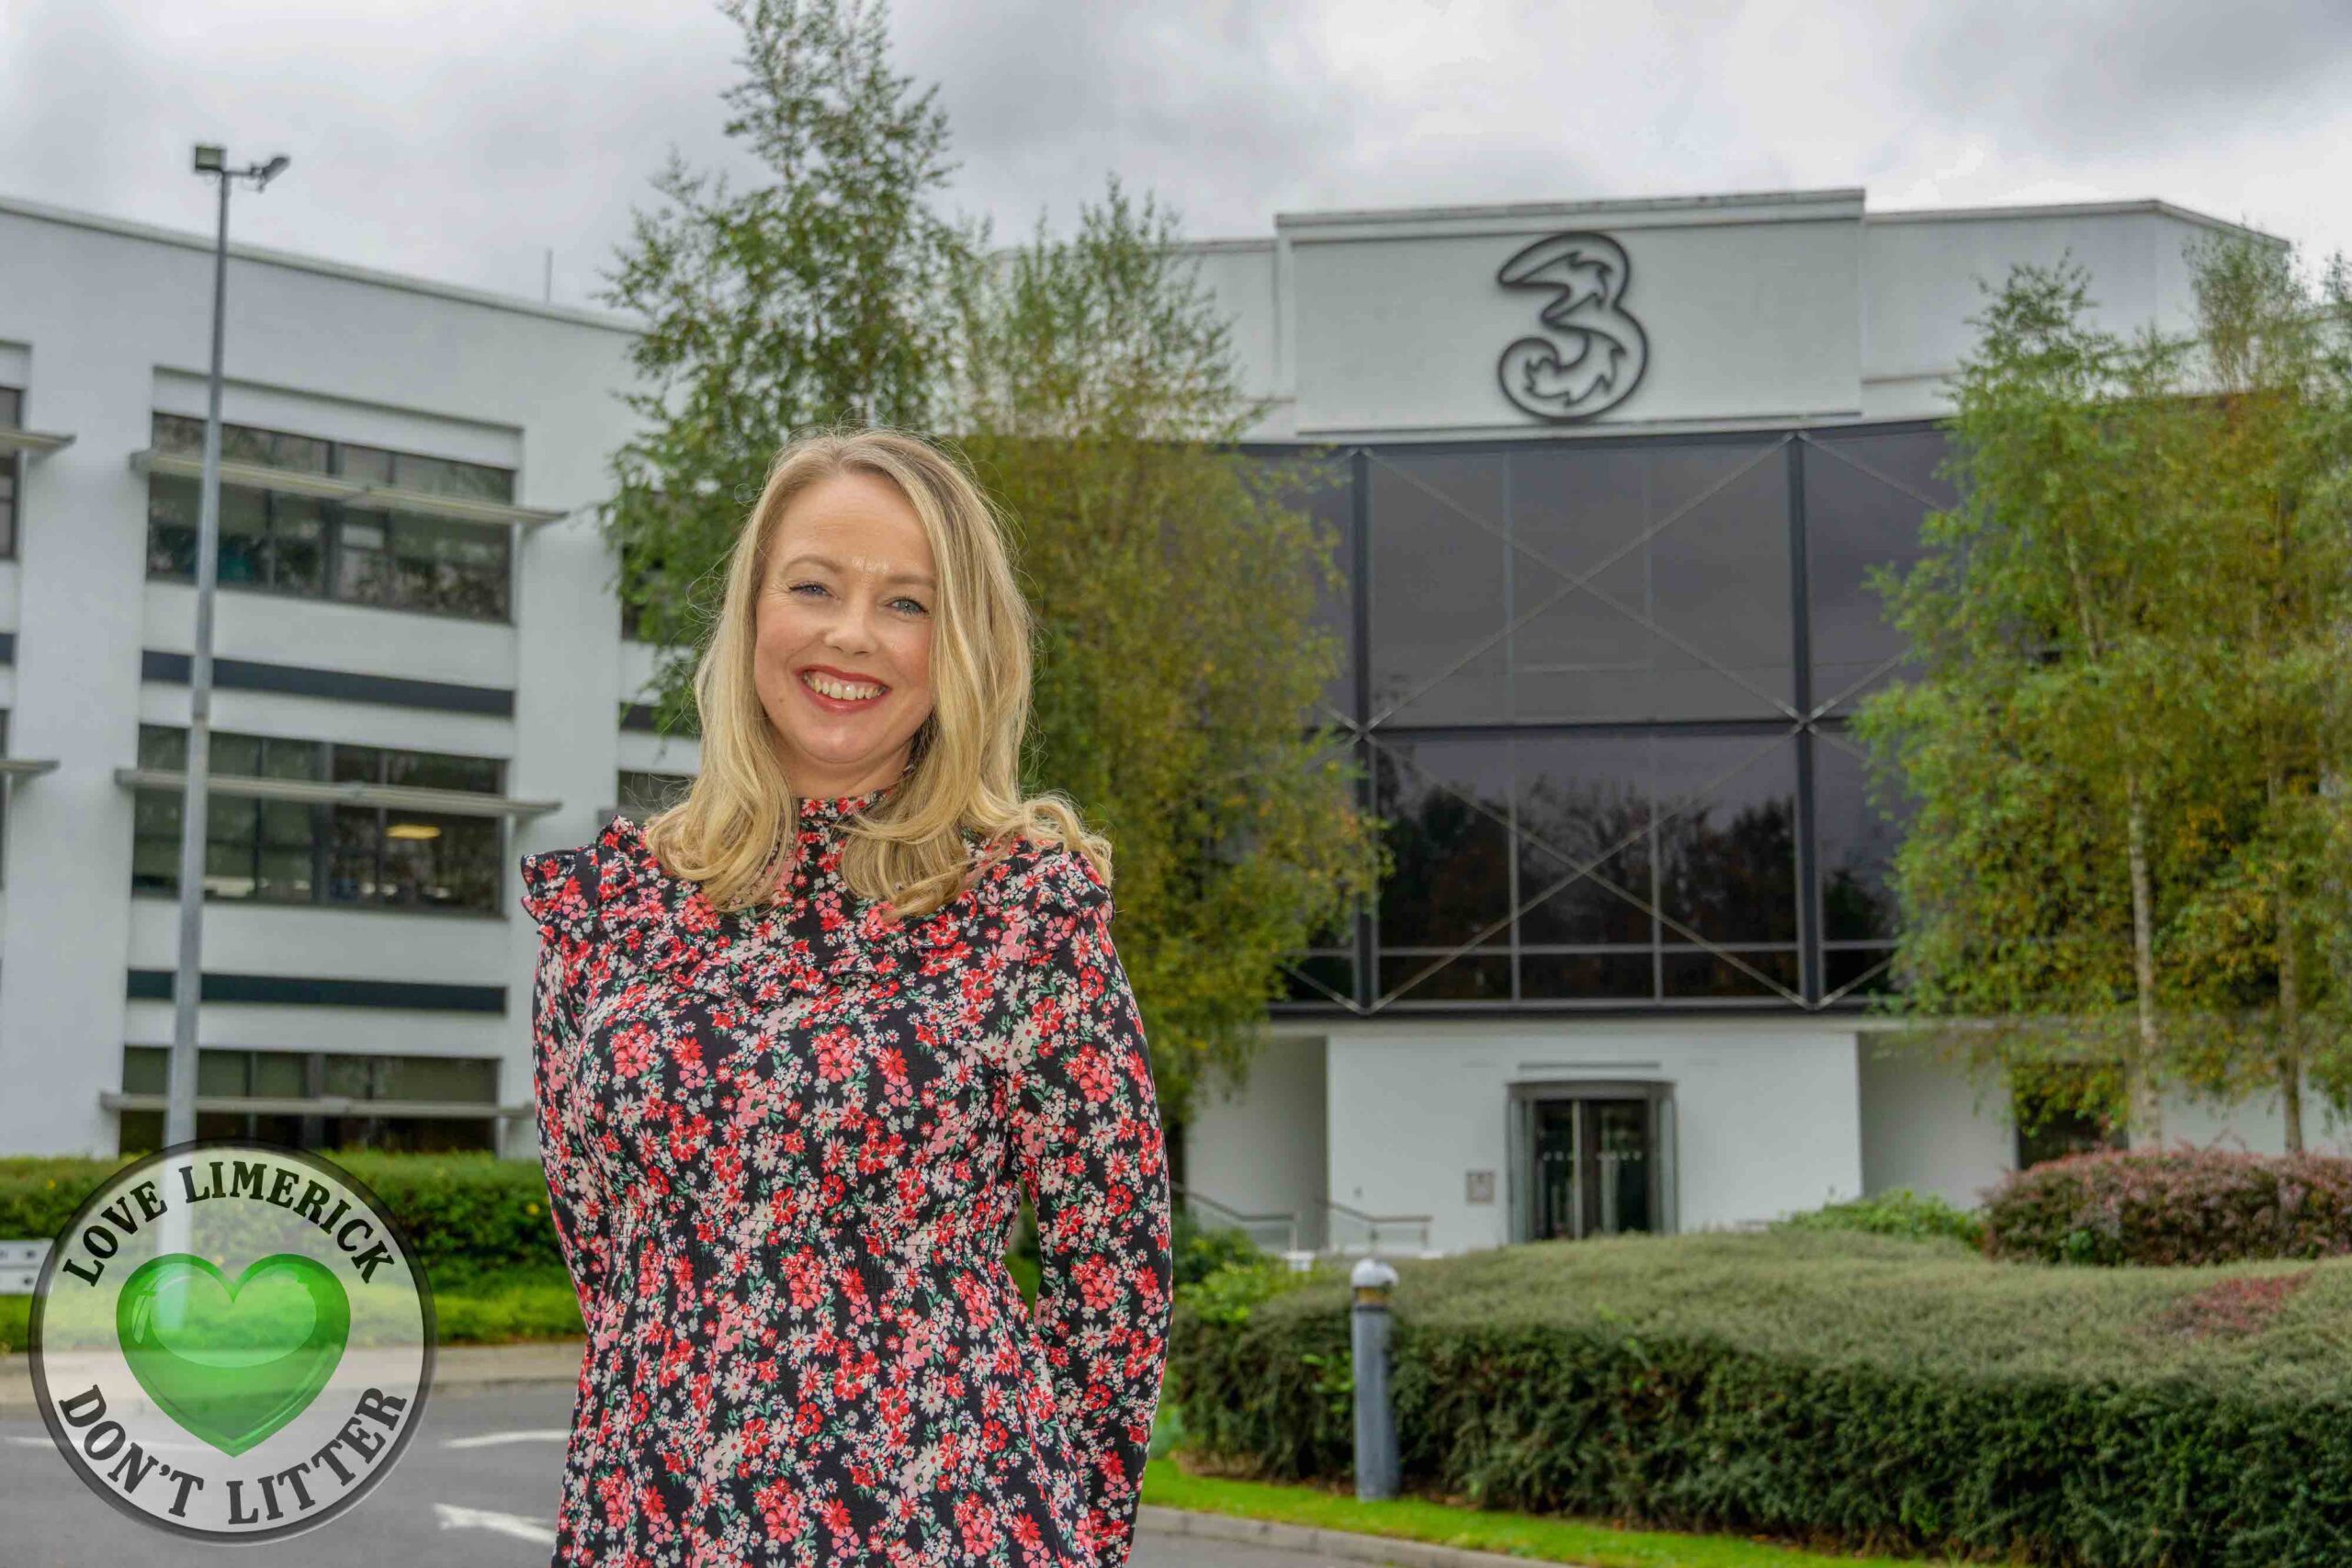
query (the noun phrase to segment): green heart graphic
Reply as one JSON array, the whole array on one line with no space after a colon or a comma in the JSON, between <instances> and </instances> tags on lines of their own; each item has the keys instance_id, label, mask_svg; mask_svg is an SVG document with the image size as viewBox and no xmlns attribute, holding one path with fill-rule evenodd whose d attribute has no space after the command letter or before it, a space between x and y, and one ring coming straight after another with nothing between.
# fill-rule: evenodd
<instances>
[{"instance_id":1,"label":"green heart graphic","mask_svg":"<svg viewBox=\"0 0 2352 1568\"><path fill-rule=\"evenodd\" d=\"M199 1256L179 1252L153 1258L130 1273L117 1301L119 1342L141 1387L185 1430L233 1457L254 1447L301 1414L332 1377L349 1338L350 1306L343 1286L325 1266L296 1253L273 1254L250 1265L233 1285L215 1264Z\"/></svg>"}]
</instances>

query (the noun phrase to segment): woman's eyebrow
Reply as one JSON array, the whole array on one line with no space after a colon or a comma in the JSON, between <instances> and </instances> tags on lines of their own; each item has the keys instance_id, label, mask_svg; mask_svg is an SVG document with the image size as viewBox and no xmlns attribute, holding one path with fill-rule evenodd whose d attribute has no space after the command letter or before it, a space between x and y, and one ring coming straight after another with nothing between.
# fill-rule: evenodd
<instances>
[{"instance_id":1,"label":"woman's eyebrow","mask_svg":"<svg viewBox=\"0 0 2352 1568\"><path fill-rule=\"evenodd\" d=\"M844 570L841 562L831 557L803 551L785 563L785 570L800 564L819 566L837 572ZM908 582L929 588L936 587L933 579L927 575L910 570L902 570L888 574L884 581L890 582Z\"/></svg>"}]
</instances>

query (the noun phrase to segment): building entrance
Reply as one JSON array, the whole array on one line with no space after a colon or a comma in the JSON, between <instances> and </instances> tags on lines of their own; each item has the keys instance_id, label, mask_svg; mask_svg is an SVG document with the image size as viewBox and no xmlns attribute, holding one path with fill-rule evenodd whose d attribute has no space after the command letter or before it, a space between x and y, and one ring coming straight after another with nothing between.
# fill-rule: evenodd
<instances>
[{"instance_id":1,"label":"building entrance","mask_svg":"<svg viewBox=\"0 0 2352 1568\"><path fill-rule=\"evenodd\" d=\"M1512 1085L1514 1240L1538 1240L1673 1231L1671 1087L1661 1083Z\"/></svg>"}]
</instances>

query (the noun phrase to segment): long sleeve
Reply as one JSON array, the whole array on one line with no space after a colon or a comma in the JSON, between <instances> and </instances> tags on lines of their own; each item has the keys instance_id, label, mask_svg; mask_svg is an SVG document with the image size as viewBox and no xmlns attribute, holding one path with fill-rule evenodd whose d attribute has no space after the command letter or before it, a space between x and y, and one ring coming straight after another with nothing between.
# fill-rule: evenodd
<instances>
[{"instance_id":1,"label":"long sleeve","mask_svg":"<svg viewBox=\"0 0 2352 1568\"><path fill-rule=\"evenodd\" d=\"M582 1151L572 1109L571 1078L580 1047L576 998L596 919L594 854L585 848L523 857L524 907L541 925L541 943L534 975L531 1005L534 1093L538 1142L558 1245L573 1280L589 1339L596 1339L607 1300L609 1220L603 1186Z\"/></svg>"},{"instance_id":2,"label":"long sleeve","mask_svg":"<svg viewBox=\"0 0 2352 1568\"><path fill-rule=\"evenodd\" d=\"M1110 935L1111 897L1081 857L1060 851L1041 871L1033 910L1035 934L1023 973L1024 1015L1016 1036L1011 1116L1019 1180L1037 1216L1042 1270L1035 1319L1050 1365L1057 1407L1083 1473L1084 1529L1096 1568L1121 1568L1128 1560L1143 1470L1164 1373L1172 1281L1170 1186L1162 1126L1139 1013Z\"/></svg>"}]
</instances>

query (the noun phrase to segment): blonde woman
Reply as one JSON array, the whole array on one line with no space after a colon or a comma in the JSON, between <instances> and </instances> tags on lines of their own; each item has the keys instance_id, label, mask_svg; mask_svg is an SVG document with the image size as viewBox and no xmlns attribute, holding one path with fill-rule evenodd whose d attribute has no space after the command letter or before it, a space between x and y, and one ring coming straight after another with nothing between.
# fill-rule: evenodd
<instances>
[{"instance_id":1,"label":"blonde woman","mask_svg":"<svg viewBox=\"0 0 2352 1568\"><path fill-rule=\"evenodd\" d=\"M577 1286L588 1338L564 1465L556 1563L997 1565L1001 1568L1117 1568L1125 1562L1164 1364L1171 1280L1170 1190L1154 1083L1138 1013L1112 940L1109 850L1059 795L1023 798L1016 777L1030 701L1030 623L996 514L957 461L913 435L868 429L799 438L780 454L731 553L718 619L695 676L703 763L688 796L641 824L618 817L589 845L522 857L523 905L543 929L532 1001L538 1130L558 1239ZM1023 1192L1036 1211L1044 1275L1033 1315L1001 1261Z\"/></svg>"}]
</instances>

